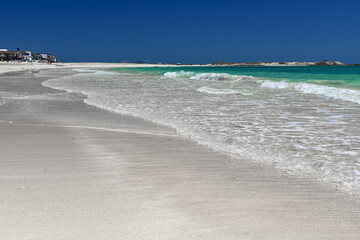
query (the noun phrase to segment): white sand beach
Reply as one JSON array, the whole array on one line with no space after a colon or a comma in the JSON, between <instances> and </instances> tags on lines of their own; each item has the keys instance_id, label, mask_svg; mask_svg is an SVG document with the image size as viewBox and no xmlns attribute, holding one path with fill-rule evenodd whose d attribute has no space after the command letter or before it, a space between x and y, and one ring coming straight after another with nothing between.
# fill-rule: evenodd
<instances>
[{"instance_id":1,"label":"white sand beach","mask_svg":"<svg viewBox=\"0 0 360 240\"><path fill-rule=\"evenodd\" d=\"M146 64L126 63L103 63L91 62L85 63L87 62L73 63L53 63L27 62L0 62L0 73L12 72L28 70L53 69L70 68L107 68L130 67L155 67L153 66L162 67L175 67L178 65L156 64ZM193 66L201 66L199 65L190 65ZM181 66L186 66L185 64Z\"/></svg>"},{"instance_id":2,"label":"white sand beach","mask_svg":"<svg viewBox=\"0 0 360 240\"><path fill-rule=\"evenodd\" d=\"M228 239L360 239L360 205L354 197L311 179L288 175L282 171L246 160L237 161L177 135L174 130L137 118L111 113L85 104L83 95L50 89L41 85L44 80L75 73L69 68L94 68L124 66L120 64L75 63L71 64L24 64L18 65L0 64L0 90L6 101L0 108L0 239L12 240L25 239L128 239L135 240L158 239Z\"/></svg>"}]
</instances>

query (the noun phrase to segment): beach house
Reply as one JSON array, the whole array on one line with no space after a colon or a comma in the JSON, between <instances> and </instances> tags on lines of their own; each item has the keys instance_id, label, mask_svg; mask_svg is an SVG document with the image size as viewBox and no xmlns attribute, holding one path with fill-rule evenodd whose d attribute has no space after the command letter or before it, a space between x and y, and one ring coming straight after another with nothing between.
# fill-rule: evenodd
<instances>
[{"instance_id":1,"label":"beach house","mask_svg":"<svg viewBox=\"0 0 360 240\"><path fill-rule=\"evenodd\" d=\"M47 57L47 61L50 63L57 63L58 62L55 56L49 55Z\"/></svg>"},{"instance_id":2,"label":"beach house","mask_svg":"<svg viewBox=\"0 0 360 240\"><path fill-rule=\"evenodd\" d=\"M27 51L23 53L22 52L21 59L23 61L27 61L29 62L33 60L33 58L31 52Z\"/></svg>"},{"instance_id":3,"label":"beach house","mask_svg":"<svg viewBox=\"0 0 360 240\"><path fill-rule=\"evenodd\" d=\"M33 53L33 56L36 61L45 62L49 61L48 60L48 58L49 54L41 53Z\"/></svg>"},{"instance_id":4,"label":"beach house","mask_svg":"<svg viewBox=\"0 0 360 240\"><path fill-rule=\"evenodd\" d=\"M0 48L0 61L5 61L6 57L6 56L3 52L3 50L2 52Z\"/></svg>"},{"instance_id":5,"label":"beach house","mask_svg":"<svg viewBox=\"0 0 360 240\"><path fill-rule=\"evenodd\" d=\"M29 51L24 51L16 50L18 51L4 49L0 49L0 61L21 61L28 62L37 61L49 63L56 63L58 62L56 57L47 53L33 53Z\"/></svg>"},{"instance_id":6,"label":"beach house","mask_svg":"<svg viewBox=\"0 0 360 240\"><path fill-rule=\"evenodd\" d=\"M6 61L6 57L7 57L5 53L6 51L7 53L7 49L0 49L0 61Z\"/></svg>"}]
</instances>

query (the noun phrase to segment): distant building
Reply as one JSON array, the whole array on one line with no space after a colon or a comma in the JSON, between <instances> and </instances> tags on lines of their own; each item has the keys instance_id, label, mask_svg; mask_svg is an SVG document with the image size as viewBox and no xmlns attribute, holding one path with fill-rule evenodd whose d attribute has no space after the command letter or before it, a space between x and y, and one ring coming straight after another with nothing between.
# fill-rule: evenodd
<instances>
[{"instance_id":1,"label":"distant building","mask_svg":"<svg viewBox=\"0 0 360 240\"><path fill-rule=\"evenodd\" d=\"M20 56L22 56L21 60L24 61L28 61L29 62L33 60L33 58L31 52L27 51Z\"/></svg>"},{"instance_id":2,"label":"distant building","mask_svg":"<svg viewBox=\"0 0 360 240\"><path fill-rule=\"evenodd\" d=\"M27 53L24 51L8 51L8 58L9 60L7 61L21 61L22 59L22 54Z\"/></svg>"},{"instance_id":3,"label":"distant building","mask_svg":"<svg viewBox=\"0 0 360 240\"><path fill-rule=\"evenodd\" d=\"M23 61L28 62L37 61L47 63L56 63L58 62L56 58L56 57L46 53L33 53L29 51L15 51L11 50L9 51L6 49L0 49L0 61Z\"/></svg>"},{"instance_id":4,"label":"distant building","mask_svg":"<svg viewBox=\"0 0 360 240\"><path fill-rule=\"evenodd\" d=\"M48 54L40 53L33 53L33 56L36 61L47 62L48 58Z\"/></svg>"},{"instance_id":5,"label":"distant building","mask_svg":"<svg viewBox=\"0 0 360 240\"><path fill-rule=\"evenodd\" d=\"M0 61L20 61L22 58L22 54L26 52L14 51L0 51Z\"/></svg>"},{"instance_id":6,"label":"distant building","mask_svg":"<svg viewBox=\"0 0 360 240\"><path fill-rule=\"evenodd\" d=\"M52 55L48 56L48 62L51 63L57 63L57 60L55 56L50 56Z\"/></svg>"},{"instance_id":7,"label":"distant building","mask_svg":"<svg viewBox=\"0 0 360 240\"><path fill-rule=\"evenodd\" d=\"M4 53L0 52L0 61L6 61L7 57Z\"/></svg>"},{"instance_id":8,"label":"distant building","mask_svg":"<svg viewBox=\"0 0 360 240\"><path fill-rule=\"evenodd\" d=\"M0 49L0 61L6 61L7 57L4 52L7 52L7 49Z\"/></svg>"}]
</instances>

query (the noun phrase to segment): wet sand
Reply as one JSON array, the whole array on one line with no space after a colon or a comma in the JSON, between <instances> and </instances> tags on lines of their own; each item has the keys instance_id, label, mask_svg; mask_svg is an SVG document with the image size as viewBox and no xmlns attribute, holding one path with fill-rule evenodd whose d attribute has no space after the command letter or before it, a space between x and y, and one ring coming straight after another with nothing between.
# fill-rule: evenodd
<instances>
[{"instance_id":1,"label":"wet sand","mask_svg":"<svg viewBox=\"0 0 360 240\"><path fill-rule=\"evenodd\" d=\"M24 71L37 70L35 71L50 69L59 69L80 68L84 69L89 68L112 68L135 67L175 67L179 65L159 64L152 64L144 63L146 64L128 63L115 63L93 62L81 62L59 63L54 63L28 62L20 62L16 61L12 62L6 62L0 61L0 74L8 73L13 72ZM181 65L182 66L205 66L203 65Z\"/></svg>"},{"instance_id":2,"label":"wet sand","mask_svg":"<svg viewBox=\"0 0 360 240\"><path fill-rule=\"evenodd\" d=\"M9 101L0 108L0 239L196 239L360 239L360 204L352 196L310 179L288 175L271 167L257 164L245 159L233 159L210 150L176 134L173 129L160 126L134 117L118 115L83 104L85 96L58 91L41 86L41 82L49 78L73 73L65 68L38 72L22 72L0 75L0 91Z\"/></svg>"}]
</instances>

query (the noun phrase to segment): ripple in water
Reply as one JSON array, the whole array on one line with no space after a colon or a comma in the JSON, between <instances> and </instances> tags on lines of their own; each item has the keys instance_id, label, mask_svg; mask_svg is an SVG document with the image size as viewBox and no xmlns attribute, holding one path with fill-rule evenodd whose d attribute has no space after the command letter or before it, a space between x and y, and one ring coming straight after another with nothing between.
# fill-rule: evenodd
<instances>
[{"instance_id":1,"label":"ripple in water","mask_svg":"<svg viewBox=\"0 0 360 240\"><path fill-rule=\"evenodd\" d=\"M47 81L44 85L69 91L82 93L88 96L86 102L104 109L123 114L129 114L175 128L181 135L190 136L198 142L219 151L230 153L257 161L272 164L277 167L291 172L310 175L322 181L334 184L338 188L360 195L360 105L354 102L346 101L323 94L308 94L304 87L299 89L285 82L275 83L259 81L251 77L210 74L198 76L191 73L169 73L164 76L128 73L109 73L98 71L90 71Z\"/></svg>"}]
</instances>

